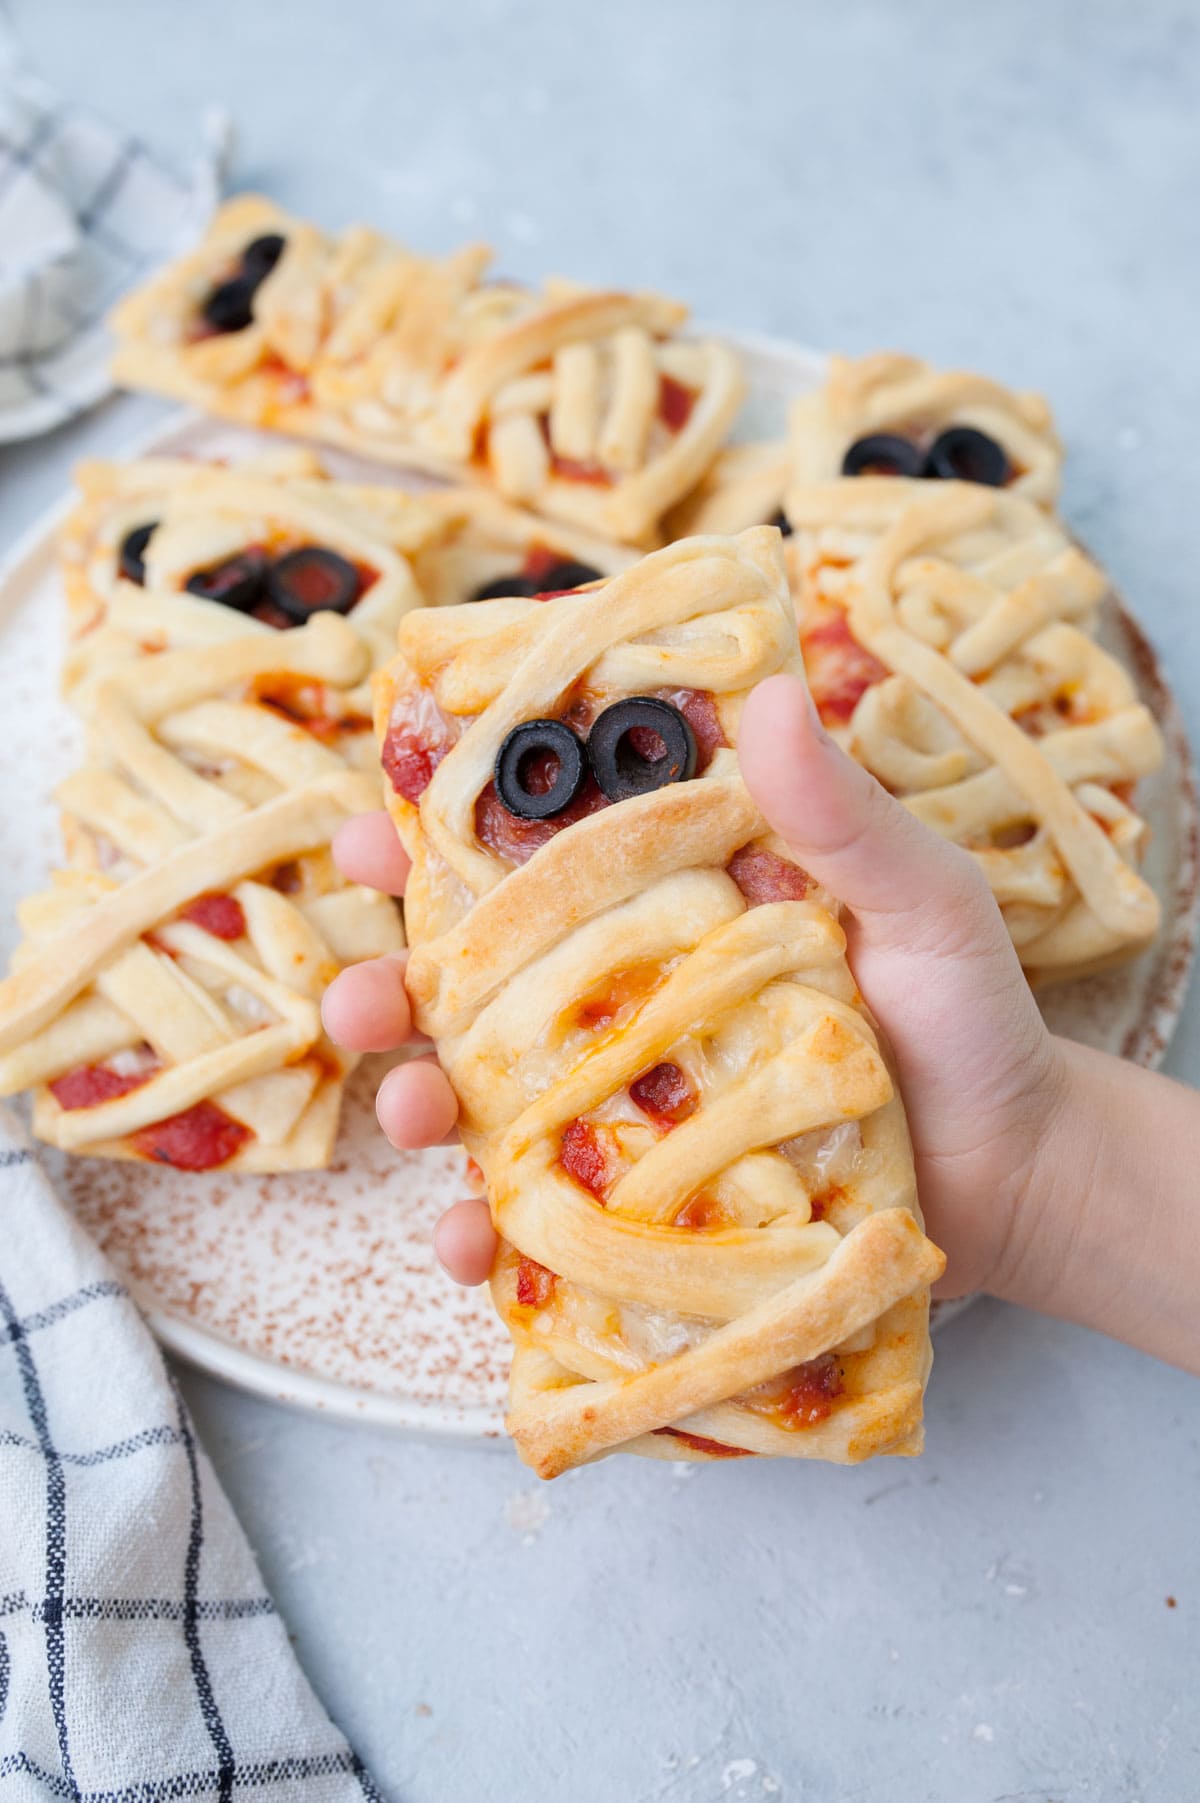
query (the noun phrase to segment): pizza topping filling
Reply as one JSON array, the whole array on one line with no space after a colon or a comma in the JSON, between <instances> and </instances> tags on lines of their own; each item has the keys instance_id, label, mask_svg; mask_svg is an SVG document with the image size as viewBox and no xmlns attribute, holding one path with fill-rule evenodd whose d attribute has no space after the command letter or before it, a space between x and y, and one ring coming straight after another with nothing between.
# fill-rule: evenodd
<instances>
[{"instance_id":1,"label":"pizza topping filling","mask_svg":"<svg viewBox=\"0 0 1200 1803\"><path fill-rule=\"evenodd\" d=\"M184 1171L199 1172L211 1170L229 1162L253 1136L251 1130L234 1119L214 1102L204 1100L186 1110L139 1130L130 1137L138 1154L150 1161L163 1163Z\"/></svg>"},{"instance_id":2,"label":"pizza topping filling","mask_svg":"<svg viewBox=\"0 0 1200 1803\"><path fill-rule=\"evenodd\" d=\"M850 720L861 697L868 689L888 675L886 667L855 639L845 615L840 614L801 631L801 644L810 690L821 720L826 726L843 725Z\"/></svg>"},{"instance_id":3,"label":"pizza topping filling","mask_svg":"<svg viewBox=\"0 0 1200 1803\"><path fill-rule=\"evenodd\" d=\"M629 1086L630 1096L640 1110L662 1128L669 1128L686 1119L695 1112L699 1099L688 1077L678 1065L668 1061L659 1063L634 1080Z\"/></svg>"},{"instance_id":4,"label":"pizza topping filling","mask_svg":"<svg viewBox=\"0 0 1200 1803\"><path fill-rule=\"evenodd\" d=\"M121 577L138 586L145 586L145 550L159 523L152 520L130 531L121 542L118 554L118 568Z\"/></svg>"},{"instance_id":5,"label":"pizza topping filling","mask_svg":"<svg viewBox=\"0 0 1200 1803\"><path fill-rule=\"evenodd\" d=\"M672 1437L695 1450L716 1458L736 1458L754 1456L748 1449L732 1446L670 1426L652 1430L657 1435Z\"/></svg>"},{"instance_id":6,"label":"pizza topping filling","mask_svg":"<svg viewBox=\"0 0 1200 1803\"><path fill-rule=\"evenodd\" d=\"M545 599L555 598L602 578L602 572L581 561L563 558L547 547L534 545L531 549L519 571L493 579L476 590L468 599L473 602L511 597Z\"/></svg>"},{"instance_id":7,"label":"pizza topping filling","mask_svg":"<svg viewBox=\"0 0 1200 1803\"><path fill-rule=\"evenodd\" d=\"M854 441L844 455L841 473L847 477L866 475L965 481L995 487L1006 487L1018 472L1003 447L991 436L972 426L956 425L941 432L930 441L916 430L912 437L900 432L873 432Z\"/></svg>"},{"instance_id":8,"label":"pizza topping filling","mask_svg":"<svg viewBox=\"0 0 1200 1803\"><path fill-rule=\"evenodd\" d=\"M602 1141L600 1133L594 1125L583 1119L574 1119L563 1129L560 1145L559 1161L566 1172L599 1201L603 1202L612 1179L611 1163L608 1150Z\"/></svg>"},{"instance_id":9,"label":"pizza topping filling","mask_svg":"<svg viewBox=\"0 0 1200 1803\"><path fill-rule=\"evenodd\" d=\"M687 425L698 397L696 391L664 373L659 376L659 389L658 417L670 433L678 433Z\"/></svg>"},{"instance_id":10,"label":"pizza topping filling","mask_svg":"<svg viewBox=\"0 0 1200 1803\"><path fill-rule=\"evenodd\" d=\"M520 1305L533 1308L541 1308L551 1300L557 1279L556 1274L533 1259L521 1257L517 1270L516 1285L516 1298Z\"/></svg>"},{"instance_id":11,"label":"pizza topping filling","mask_svg":"<svg viewBox=\"0 0 1200 1803\"><path fill-rule=\"evenodd\" d=\"M247 245L233 274L213 287L201 306L201 319L212 334L226 334L242 331L252 323L254 299L258 289L277 263L284 251L286 240L281 234L264 234Z\"/></svg>"},{"instance_id":12,"label":"pizza topping filling","mask_svg":"<svg viewBox=\"0 0 1200 1803\"><path fill-rule=\"evenodd\" d=\"M50 1082L48 1087L62 1109L69 1111L93 1107L123 1096L144 1085L160 1068L157 1058L147 1045L118 1055L105 1064L86 1065L67 1072Z\"/></svg>"},{"instance_id":13,"label":"pizza topping filling","mask_svg":"<svg viewBox=\"0 0 1200 1803\"><path fill-rule=\"evenodd\" d=\"M751 844L742 847L734 853L727 867L727 872L751 907L780 901L805 899L811 887L811 878L801 868L766 848Z\"/></svg>"},{"instance_id":14,"label":"pizza topping filling","mask_svg":"<svg viewBox=\"0 0 1200 1803\"><path fill-rule=\"evenodd\" d=\"M508 812L523 821L543 821L555 817L577 799L588 768L583 746L571 728L559 720L539 719L520 724L507 734L496 759L494 786L499 799Z\"/></svg>"},{"instance_id":15,"label":"pizza topping filling","mask_svg":"<svg viewBox=\"0 0 1200 1803\"><path fill-rule=\"evenodd\" d=\"M240 939L246 932L246 921L243 908L236 898L226 893L213 893L199 896L180 911L180 918L191 922L218 939L230 942Z\"/></svg>"}]
</instances>

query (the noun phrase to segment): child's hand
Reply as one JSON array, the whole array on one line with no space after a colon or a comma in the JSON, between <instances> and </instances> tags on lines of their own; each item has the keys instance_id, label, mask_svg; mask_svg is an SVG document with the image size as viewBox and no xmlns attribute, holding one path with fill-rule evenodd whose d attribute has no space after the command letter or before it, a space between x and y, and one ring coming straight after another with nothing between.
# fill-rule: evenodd
<instances>
[{"instance_id":1,"label":"child's hand","mask_svg":"<svg viewBox=\"0 0 1200 1803\"><path fill-rule=\"evenodd\" d=\"M895 1054L917 1156L918 1183L929 1231L950 1257L945 1294L995 1284L1039 1136L1059 1096L1056 1056L986 884L969 856L930 833L833 745L817 723L802 684L781 676L761 685L747 705L740 735L745 779L774 828L793 846L802 865L844 902L854 973ZM357 1051L391 1050L413 1033L400 959L389 958L348 969L325 996L325 1023L333 1038ZM452 1131L457 1109L449 1084L431 1059L404 1063L385 1077L377 1101L380 1123L399 1149L438 1143ZM334 842L338 864L348 877L401 894L409 865L385 813L348 823ZM481 1282L490 1265L495 1242L483 1200L467 1200L452 1209L437 1229L436 1251L451 1274L464 1283Z\"/></svg>"},{"instance_id":2,"label":"child's hand","mask_svg":"<svg viewBox=\"0 0 1200 1803\"><path fill-rule=\"evenodd\" d=\"M915 1149L918 1187L929 1233L949 1256L941 1296L983 1289L1102 1329L1180 1364L1200 1370L1200 1336L1193 1299L1200 1281L1200 1241L1193 1196L1200 1102L1194 1093L1107 1056L1053 1038L1043 1024L986 881L969 855L933 834L838 749L821 728L802 683L780 675L759 686L746 705L739 738L743 772L760 809L809 872L841 901L855 978L893 1050ZM400 959L387 959L345 970L326 994L325 1021L332 1038L356 1050L388 1050L413 1036ZM421 1058L390 1072L379 1091L378 1116L394 1146L406 1148L437 1143L452 1131L457 1111L450 1085L432 1060ZM351 822L338 834L334 854L347 877L401 894L408 866L386 814ZM484 1201L461 1201L439 1222L434 1247L449 1273L464 1284L486 1279L496 1242Z\"/></svg>"}]
</instances>

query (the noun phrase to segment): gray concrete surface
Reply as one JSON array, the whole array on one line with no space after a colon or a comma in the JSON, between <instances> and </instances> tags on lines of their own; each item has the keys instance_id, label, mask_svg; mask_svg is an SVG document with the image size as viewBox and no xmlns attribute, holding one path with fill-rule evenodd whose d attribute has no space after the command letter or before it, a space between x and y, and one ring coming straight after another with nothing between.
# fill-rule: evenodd
<instances>
[{"instance_id":1,"label":"gray concrete surface","mask_svg":"<svg viewBox=\"0 0 1200 1803\"><path fill-rule=\"evenodd\" d=\"M187 1394L313 1679L396 1803L715 1803L724 1799L887 1799L887 1803L1156 1803L1200 1794L1194 1671L1200 1644L1200 1565L1196 1543L1200 1393L1188 1379L1084 1333L985 1303L946 1332L931 1389L929 1449L921 1464L850 1471L731 1467L689 1476L618 1461L540 1489L507 1454L422 1445L294 1417L189 1376ZM254 0L13 0L9 15L46 75L143 133L185 153L206 101L225 102L240 130L234 176L332 224L363 216L433 249L486 235L509 270L661 285L712 318L856 350L891 343L979 366L1052 395L1070 450L1066 510L1149 623L1193 724L1200 727L1196 474L1200 8L1152 1L785 4L785 0L548 3ZM78 453L117 444L154 410L125 401L40 444L0 455L0 541L5 543L60 491ZM1200 1081L1200 1007L1193 998L1170 1067Z\"/></svg>"}]
</instances>

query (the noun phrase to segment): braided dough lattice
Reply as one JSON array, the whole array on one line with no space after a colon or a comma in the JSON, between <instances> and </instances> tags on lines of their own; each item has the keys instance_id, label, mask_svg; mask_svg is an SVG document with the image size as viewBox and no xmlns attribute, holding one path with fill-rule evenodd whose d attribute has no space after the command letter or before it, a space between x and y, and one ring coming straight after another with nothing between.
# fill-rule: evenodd
<instances>
[{"instance_id":1,"label":"braided dough lattice","mask_svg":"<svg viewBox=\"0 0 1200 1803\"><path fill-rule=\"evenodd\" d=\"M993 438L1006 451L1013 473L1009 490L1048 507L1054 503L1059 487L1062 453L1047 402L1039 395L1009 389L979 374L940 371L912 356L880 351L857 359L832 356L825 385L793 403L790 430L792 482L797 489L839 478L845 453L857 439L876 433L899 433L925 448L941 432L953 426L971 426Z\"/></svg>"},{"instance_id":2,"label":"braided dough lattice","mask_svg":"<svg viewBox=\"0 0 1200 1803\"><path fill-rule=\"evenodd\" d=\"M112 321L120 343L113 371L119 381L175 396L226 417L333 444L394 462L452 474L471 467L508 498L603 535L634 543L649 542L663 513L701 478L741 402L743 386L738 360L726 346L679 337L687 309L657 295L591 291L557 280L538 290L486 279L488 250L472 245L443 260L421 258L364 227L329 238L256 196L243 196L222 207L201 245L119 306ZM284 252L254 295L252 320L242 329L206 335L201 309L213 287L233 274L248 243L275 233L287 240Z\"/></svg>"},{"instance_id":3,"label":"braided dough lattice","mask_svg":"<svg viewBox=\"0 0 1200 1803\"><path fill-rule=\"evenodd\" d=\"M446 512L399 490L329 480L314 454L297 448L260 457L231 468L184 459L152 458L129 463L92 462L75 471L81 498L61 533L61 558L72 642L64 669L64 690L74 700L77 689L133 659L170 646L205 647L278 629L248 614L188 592L188 580L252 549L274 558L301 547L318 546L337 553L359 568L364 589L347 617L368 648L372 668L391 656L400 617L422 600L408 560L447 531ZM139 585L120 574L120 551L127 534L153 522L156 526L144 552L144 582ZM357 698L369 711L368 696Z\"/></svg>"},{"instance_id":4,"label":"braided dough lattice","mask_svg":"<svg viewBox=\"0 0 1200 1803\"><path fill-rule=\"evenodd\" d=\"M340 822L372 805L375 779L347 766L365 738L351 698L366 677L368 650L348 621L325 612L294 632L268 632L172 651L125 665L95 685L88 696L89 758L58 790L71 865L18 911L25 936L0 991L0 1094L35 1089L34 1131L63 1149L117 1157L147 1157L193 1169L283 1170L321 1165L331 1156L345 1075L353 1063L322 1035L318 1005L325 985L344 964L400 948L402 937L394 903L337 876L327 846Z\"/></svg>"},{"instance_id":5,"label":"braided dough lattice","mask_svg":"<svg viewBox=\"0 0 1200 1803\"><path fill-rule=\"evenodd\" d=\"M656 554L606 584L549 602L503 600L406 616L399 659L378 678L378 722L393 814L414 865L406 900L412 1000L460 1097L462 1136L483 1170L502 1244L492 1294L514 1340L510 1428L524 1458L545 1477L613 1450L702 1459L748 1453L847 1460L918 1451L929 1350L926 1297L943 1259L921 1232L903 1109L844 959L844 937L830 906L772 842L741 781L733 746L743 697L762 676L800 666L777 531L760 529L733 540L696 538ZM499 746L513 726L536 717L584 717L622 697L667 694L710 721L697 777L589 812L524 844L496 826L490 780Z\"/></svg>"},{"instance_id":6,"label":"braided dough lattice","mask_svg":"<svg viewBox=\"0 0 1200 1803\"><path fill-rule=\"evenodd\" d=\"M826 724L847 749L931 827L969 848L987 875L1026 968L1036 980L1076 975L1129 957L1147 945L1160 924L1158 900L1134 868L1147 832L1134 804L1133 787L1162 761L1161 735L1124 669L1089 637L1095 607L1108 588L1102 573L1040 509L1012 494L962 483L912 484L889 478L861 478L793 491L788 506L796 529L786 548L810 684Z\"/></svg>"}]
</instances>

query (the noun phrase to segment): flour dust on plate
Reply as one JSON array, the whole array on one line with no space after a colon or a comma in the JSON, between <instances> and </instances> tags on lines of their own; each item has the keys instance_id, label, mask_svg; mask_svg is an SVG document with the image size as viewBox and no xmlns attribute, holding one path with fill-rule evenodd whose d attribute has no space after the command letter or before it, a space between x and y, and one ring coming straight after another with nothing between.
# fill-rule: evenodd
<instances>
[{"instance_id":1,"label":"flour dust on plate","mask_svg":"<svg viewBox=\"0 0 1200 1803\"><path fill-rule=\"evenodd\" d=\"M509 1345L485 1290L461 1291L442 1273L431 1253L432 1228L442 1209L468 1192L465 1160L458 1148L408 1154L391 1151L374 1121L373 1094L385 1061L368 1059L350 1082L344 1123L331 1170L272 1176L182 1173L147 1164L89 1159L43 1151L51 1177L139 1297L162 1343L191 1363L253 1393L315 1412L411 1432L500 1445ZM1164 928L1156 946L1121 970L1044 992L1042 1008L1055 1030L1153 1066L1161 1061L1179 1012L1193 953L1198 875L1196 795L1186 736L1160 669L1139 628L1114 602L1106 604L1101 640L1129 666L1168 743L1165 766L1138 791L1153 832L1145 873L1163 902ZM0 642L17 710L47 727L10 749L11 834L0 869L0 930L6 959L15 940L15 904L42 882L56 851L57 817L50 790L77 762L80 732L56 692L64 622L53 547L63 509L29 533L0 576ZM788 403L822 379L823 359L814 351L752 336L723 333L744 358L750 387L739 435L750 441L782 437ZM262 435L189 416L176 418L130 452L237 458L263 446ZM426 481L336 452L321 453L334 475L424 487ZM962 1303L934 1308L940 1326Z\"/></svg>"}]
</instances>

